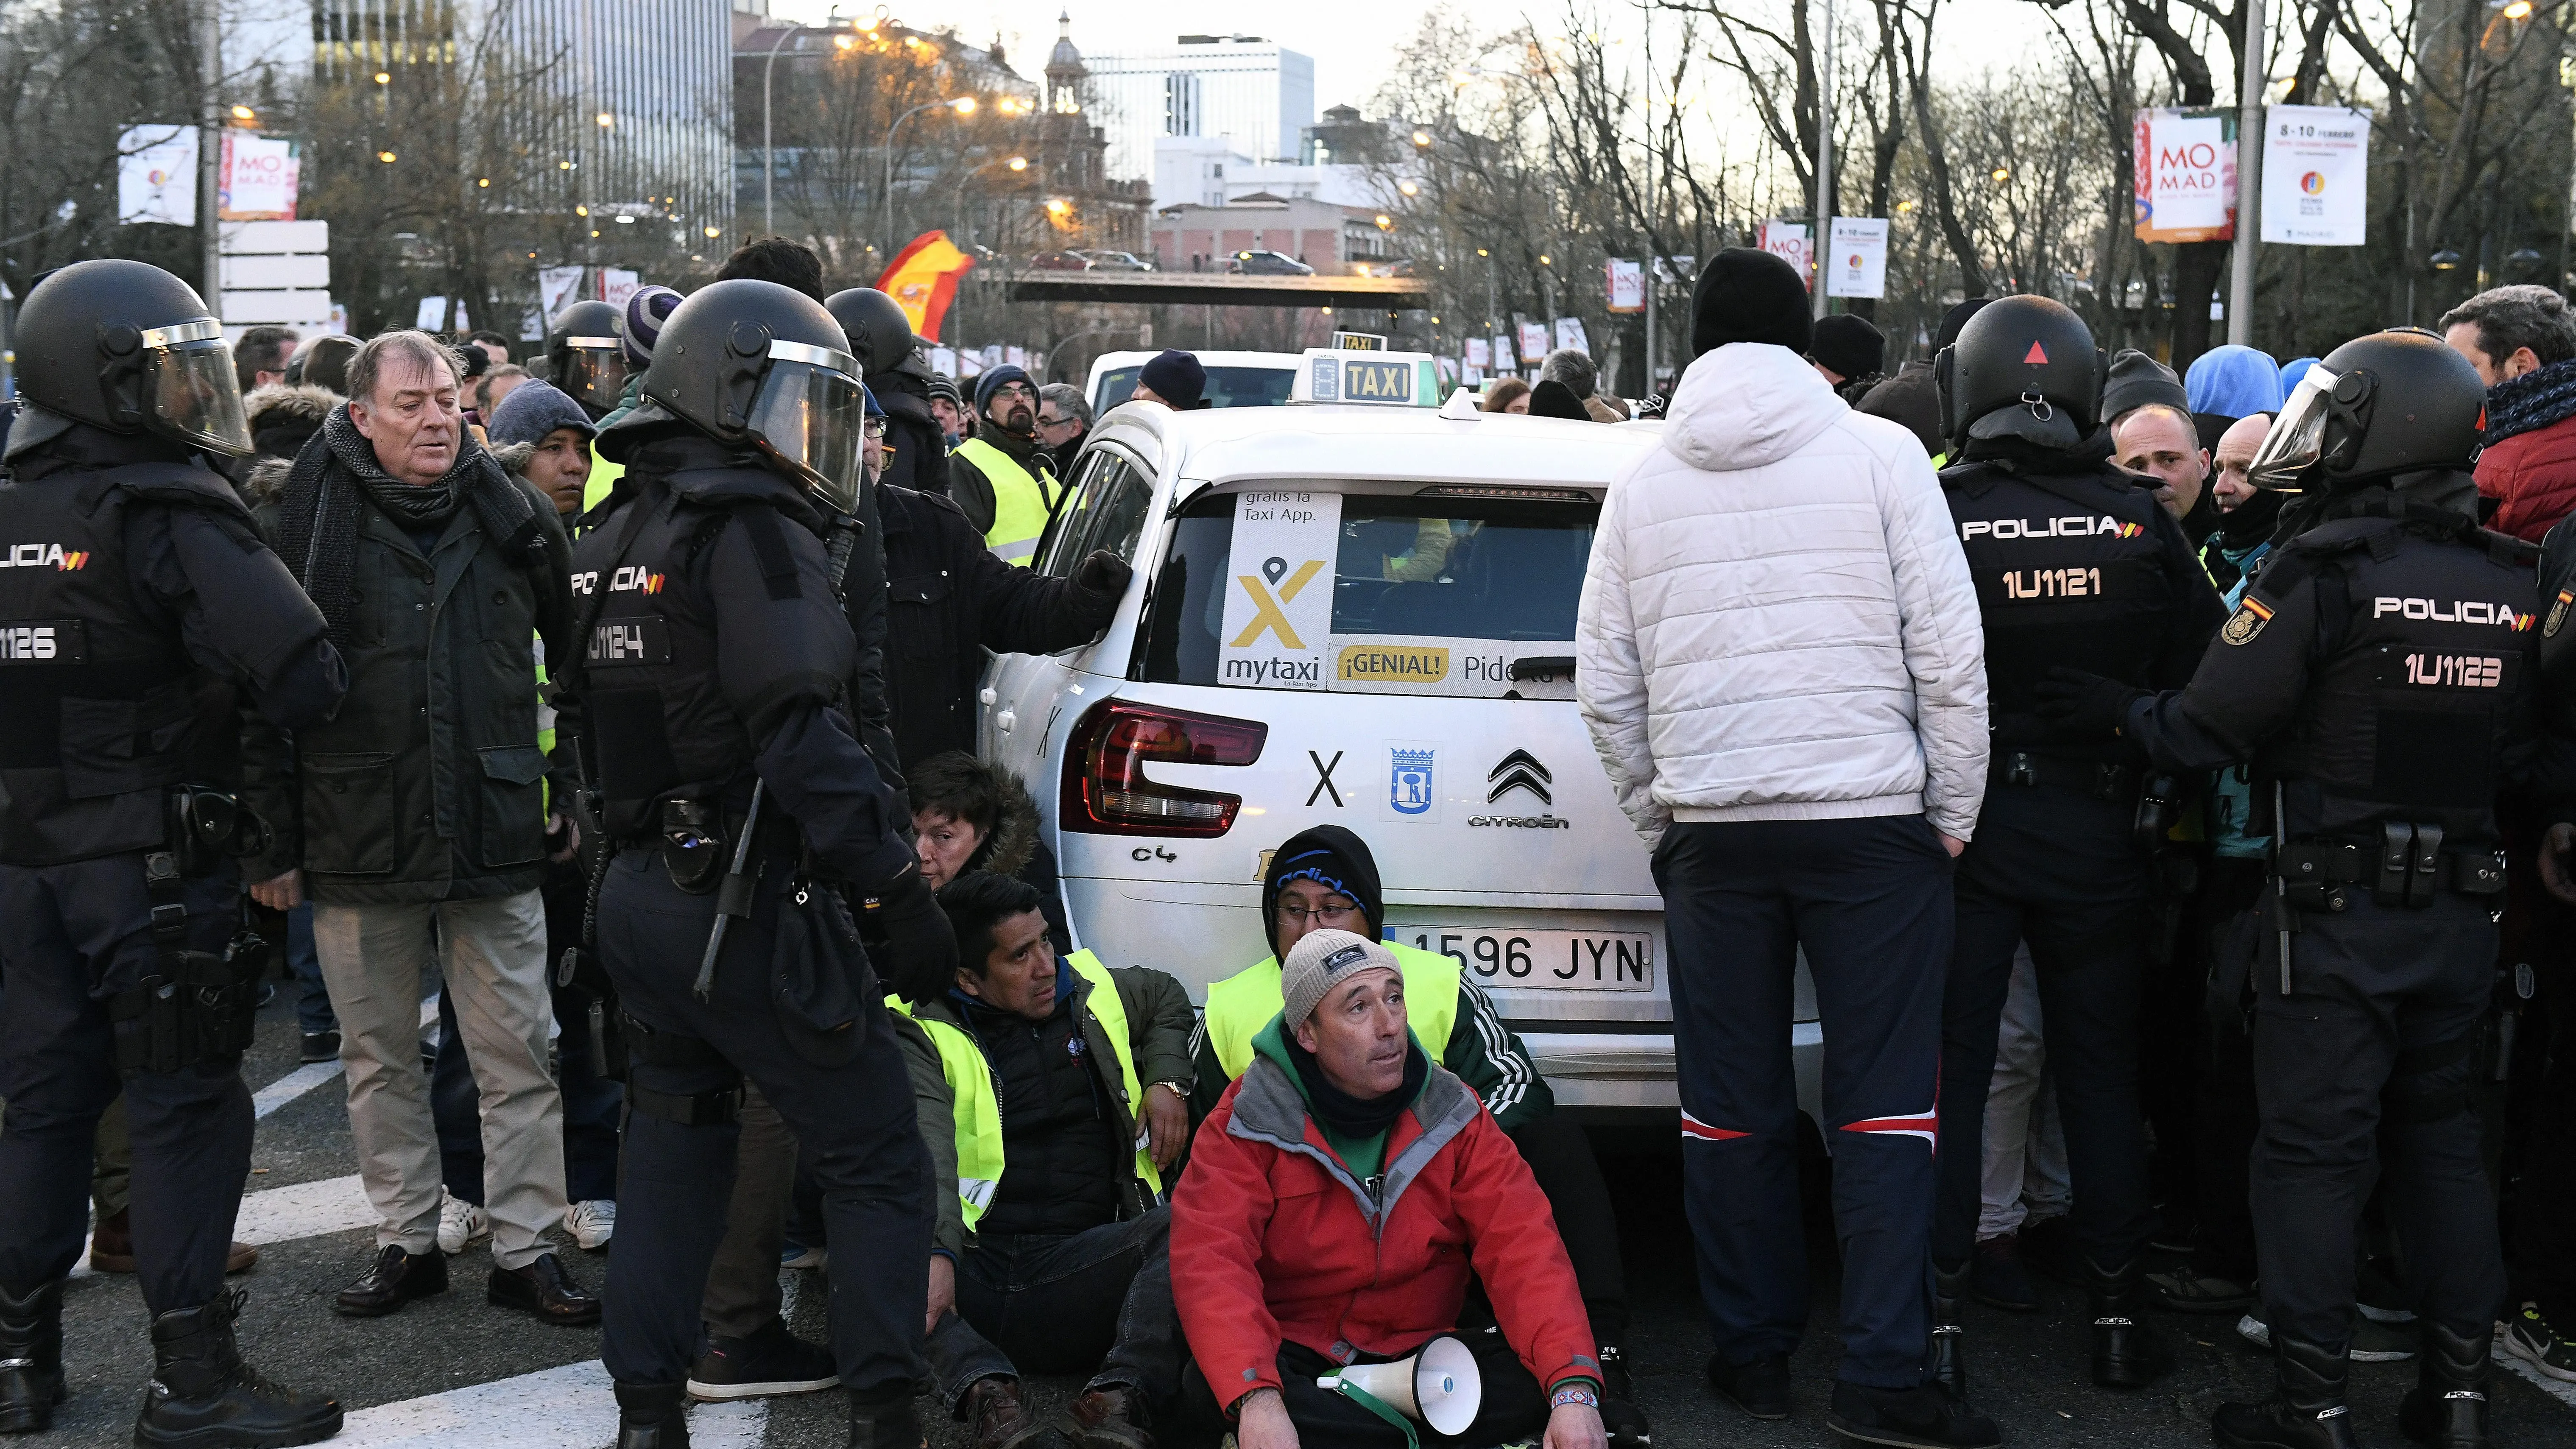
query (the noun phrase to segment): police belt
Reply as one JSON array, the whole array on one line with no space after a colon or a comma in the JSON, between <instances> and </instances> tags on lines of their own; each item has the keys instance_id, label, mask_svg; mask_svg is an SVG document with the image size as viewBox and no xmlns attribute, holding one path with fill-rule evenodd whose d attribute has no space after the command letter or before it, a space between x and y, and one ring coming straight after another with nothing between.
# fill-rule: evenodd
<instances>
[{"instance_id":1,"label":"police belt","mask_svg":"<svg viewBox=\"0 0 2576 1449\"><path fill-rule=\"evenodd\" d=\"M2286 898L2301 909L2339 911L2347 908L2343 886L2368 886L2375 902L2384 906L2428 907L2441 891L2472 897L2495 897L2506 890L2506 859L2502 849L2481 846L2446 847L2441 825L2385 821L2379 835L2315 835L2292 838L2280 848L2276 865Z\"/></svg>"},{"instance_id":2,"label":"police belt","mask_svg":"<svg viewBox=\"0 0 2576 1449\"><path fill-rule=\"evenodd\" d=\"M1988 786L2050 787L2120 803L2136 800L2140 786L2140 773L2134 765L2066 758L2019 750L1995 754L1990 760Z\"/></svg>"},{"instance_id":3,"label":"police belt","mask_svg":"<svg viewBox=\"0 0 2576 1449\"><path fill-rule=\"evenodd\" d=\"M735 844L742 836L747 812L722 806L717 802L672 797L657 805L660 833L620 838L617 848L658 850L675 885L685 893L702 894L715 890L731 865ZM756 875L759 865L799 859L803 847L797 822L782 810L768 809L754 829L747 873Z\"/></svg>"}]
</instances>

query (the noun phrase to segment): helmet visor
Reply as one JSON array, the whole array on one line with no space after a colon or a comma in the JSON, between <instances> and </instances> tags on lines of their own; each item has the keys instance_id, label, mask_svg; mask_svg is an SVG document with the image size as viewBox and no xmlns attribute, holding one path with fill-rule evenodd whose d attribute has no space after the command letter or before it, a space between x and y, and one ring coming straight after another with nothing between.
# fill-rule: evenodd
<instances>
[{"instance_id":1,"label":"helmet visor","mask_svg":"<svg viewBox=\"0 0 2576 1449\"><path fill-rule=\"evenodd\" d=\"M2248 468L2248 478L2256 487L2289 492L2301 491L2301 476L2322 458L2331 394L2339 378L2320 366L2312 366L2299 382L2270 427Z\"/></svg>"},{"instance_id":2,"label":"helmet visor","mask_svg":"<svg viewBox=\"0 0 2576 1449\"><path fill-rule=\"evenodd\" d=\"M745 431L776 461L800 474L818 494L843 512L855 511L863 478L864 392L855 360L846 353L789 342L774 340Z\"/></svg>"},{"instance_id":3,"label":"helmet visor","mask_svg":"<svg viewBox=\"0 0 2576 1449\"><path fill-rule=\"evenodd\" d=\"M565 348L558 363L556 385L596 417L618 407L629 377L628 364L619 338L578 337L565 338Z\"/></svg>"},{"instance_id":4,"label":"helmet visor","mask_svg":"<svg viewBox=\"0 0 2576 1449\"><path fill-rule=\"evenodd\" d=\"M191 444L231 457L247 456L255 450L239 388L232 351L217 321L205 319L174 327L150 330L143 334L154 429Z\"/></svg>"}]
</instances>

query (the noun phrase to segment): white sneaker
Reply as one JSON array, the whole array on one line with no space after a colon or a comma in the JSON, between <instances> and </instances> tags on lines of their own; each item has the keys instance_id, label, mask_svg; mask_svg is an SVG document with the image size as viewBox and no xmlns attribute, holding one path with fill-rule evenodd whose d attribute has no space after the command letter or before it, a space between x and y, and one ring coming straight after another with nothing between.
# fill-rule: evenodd
<instances>
[{"instance_id":1,"label":"white sneaker","mask_svg":"<svg viewBox=\"0 0 2576 1449\"><path fill-rule=\"evenodd\" d=\"M443 1188L437 1239L441 1251L451 1256L462 1253L472 1243L488 1238L491 1232L490 1217L485 1208L453 1196Z\"/></svg>"},{"instance_id":2,"label":"white sneaker","mask_svg":"<svg viewBox=\"0 0 2576 1449\"><path fill-rule=\"evenodd\" d=\"M586 1251L598 1251L609 1247L614 1232L616 1219L616 1203L612 1200L587 1200L573 1204L566 1221L578 1247Z\"/></svg>"}]
</instances>

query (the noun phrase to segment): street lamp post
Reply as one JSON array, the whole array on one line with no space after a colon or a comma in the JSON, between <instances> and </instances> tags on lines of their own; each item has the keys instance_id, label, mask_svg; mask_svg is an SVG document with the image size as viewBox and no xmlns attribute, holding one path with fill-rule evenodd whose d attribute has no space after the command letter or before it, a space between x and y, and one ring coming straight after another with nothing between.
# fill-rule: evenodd
<instances>
[{"instance_id":1,"label":"street lamp post","mask_svg":"<svg viewBox=\"0 0 2576 1449\"><path fill-rule=\"evenodd\" d=\"M764 235L775 235L774 214L774 155L771 101L775 62L785 41L802 33L827 31L837 28L838 18L836 5L821 25L799 23L785 31L774 41L764 66L763 103L764 169Z\"/></svg>"},{"instance_id":2,"label":"street lamp post","mask_svg":"<svg viewBox=\"0 0 2576 1449\"><path fill-rule=\"evenodd\" d=\"M884 192L888 215L888 254L890 258L900 245L899 228L895 223L897 213L892 178L893 145L896 133L900 126L914 115L945 106L961 117L973 114L977 103L973 96L964 96L946 100L929 102L913 107L896 117L887 132L884 151Z\"/></svg>"}]
</instances>

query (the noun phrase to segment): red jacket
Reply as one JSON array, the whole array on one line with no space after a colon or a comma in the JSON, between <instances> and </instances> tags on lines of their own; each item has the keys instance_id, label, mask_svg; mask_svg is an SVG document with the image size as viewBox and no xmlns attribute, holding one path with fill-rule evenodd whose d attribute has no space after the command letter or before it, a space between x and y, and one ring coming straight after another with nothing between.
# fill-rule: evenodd
<instances>
[{"instance_id":1,"label":"red jacket","mask_svg":"<svg viewBox=\"0 0 2576 1449\"><path fill-rule=\"evenodd\" d=\"M2484 448L2474 471L2480 494L2501 501L2488 527L2537 544L2560 519L2576 511L2576 415L2543 427L2509 437Z\"/></svg>"},{"instance_id":2,"label":"red jacket","mask_svg":"<svg viewBox=\"0 0 2576 1449\"><path fill-rule=\"evenodd\" d=\"M1259 1387L1280 1387L1275 1359L1284 1339L1347 1363L1359 1352L1398 1356L1457 1326L1471 1269L1485 1285L1508 1343L1542 1385L1600 1376L1585 1308L1549 1206L1517 1149L1467 1087L1436 1063L1420 1096L1390 1131L1377 1205L1329 1147L1284 1068L1258 1056L1196 1133L1185 1178L1174 1194L1170 1259L1174 1292L1192 1353L1220 1400L1229 1405Z\"/></svg>"}]
</instances>

